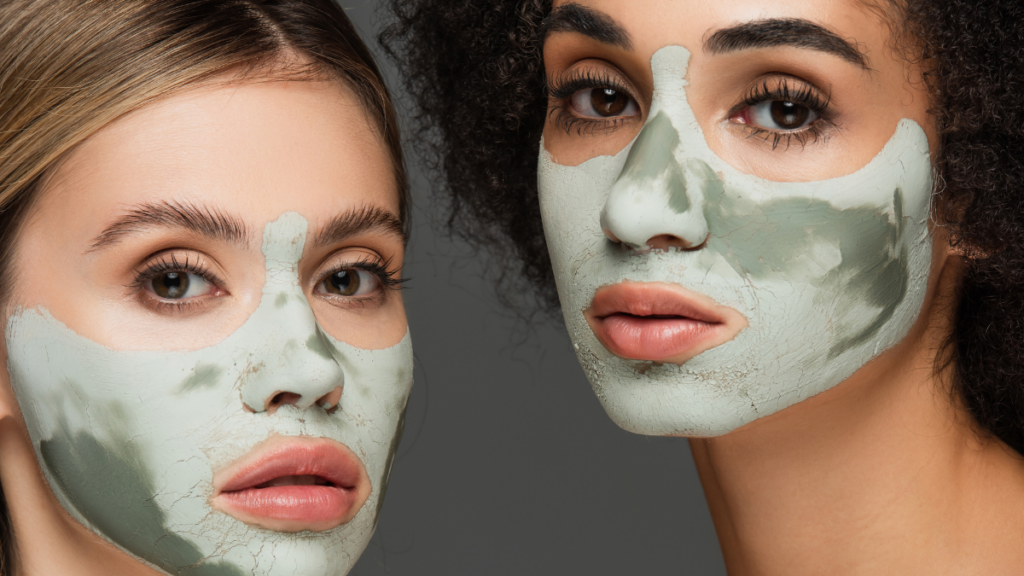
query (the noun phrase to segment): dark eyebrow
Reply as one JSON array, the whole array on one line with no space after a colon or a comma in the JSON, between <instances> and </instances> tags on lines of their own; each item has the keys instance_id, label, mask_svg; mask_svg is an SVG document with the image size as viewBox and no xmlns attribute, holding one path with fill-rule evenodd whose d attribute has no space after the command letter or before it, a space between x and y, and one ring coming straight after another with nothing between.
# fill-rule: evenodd
<instances>
[{"instance_id":1,"label":"dark eyebrow","mask_svg":"<svg viewBox=\"0 0 1024 576\"><path fill-rule=\"evenodd\" d=\"M828 29L804 19L762 19L715 31L704 43L704 50L717 54L755 48L762 48L786 46L816 50L832 54L868 70L866 55L855 46Z\"/></svg>"},{"instance_id":2,"label":"dark eyebrow","mask_svg":"<svg viewBox=\"0 0 1024 576\"><path fill-rule=\"evenodd\" d=\"M375 206L365 206L335 216L319 229L312 242L312 248L318 248L339 242L357 234L370 231L379 231L399 237L405 243L409 237L402 220L391 211Z\"/></svg>"},{"instance_id":3,"label":"dark eyebrow","mask_svg":"<svg viewBox=\"0 0 1024 576\"><path fill-rule=\"evenodd\" d=\"M620 47L625 50L633 50L632 40L629 33L605 13L574 3L569 3L554 9L544 20L542 24L544 38L554 32L575 32L594 39L600 42Z\"/></svg>"},{"instance_id":4,"label":"dark eyebrow","mask_svg":"<svg viewBox=\"0 0 1024 576\"><path fill-rule=\"evenodd\" d=\"M250 234L244 223L238 218L225 214L215 208L186 203L172 202L143 203L132 208L102 231L92 242L88 252L118 243L126 236L140 232L149 227L180 228L214 239L243 244L248 242Z\"/></svg>"}]
</instances>

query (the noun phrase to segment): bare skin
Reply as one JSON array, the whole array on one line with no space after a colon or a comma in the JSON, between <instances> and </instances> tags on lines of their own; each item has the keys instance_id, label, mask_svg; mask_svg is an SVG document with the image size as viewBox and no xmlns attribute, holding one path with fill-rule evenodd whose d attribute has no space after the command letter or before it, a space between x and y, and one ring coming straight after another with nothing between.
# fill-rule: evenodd
<instances>
[{"instance_id":1,"label":"bare skin","mask_svg":"<svg viewBox=\"0 0 1024 576\"><path fill-rule=\"evenodd\" d=\"M259 304L266 271L261 247L263 226L289 211L299 212L310 225L298 276L320 325L337 338L365 350L395 345L406 333L407 323L400 293L364 277L364 293L341 296L324 290L324 276L345 265L376 261L398 275L405 250L401 230L377 225L318 244L312 240L334 218L373 208L398 218L399 200L388 152L355 95L337 81L282 81L266 78L240 82L229 75L150 105L108 125L73 152L48 181L20 234L11 307L42 306L77 333L114 349L171 350L196 349L215 344L242 325ZM17 540L16 574L27 576L60 574L73 576L150 575L159 573L106 542L71 518L59 504L43 478L5 369L0 377L0 476ZM97 240L109 226L134 209L166 202L203 208L230 216L249 233L234 239L218 238L178 225L143 224L111 242L98 247ZM200 261L218 280L181 298L165 298L152 290L162 277L135 282L152 262L171 259L179 263Z\"/></svg>"},{"instance_id":2,"label":"bare skin","mask_svg":"<svg viewBox=\"0 0 1024 576\"><path fill-rule=\"evenodd\" d=\"M927 295L917 324L901 344L880 356L835 388L721 437L689 440L731 576L814 574L1015 574L1024 563L1020 534L1024 532L1024 459L998 440L982 438L949 389L949 373L936 371L937 352L948 331L961 257L950 250L943 231L937 227ZM577 165L595 156L617 154L640 132L652 99L651 56L664 46L679 45L691 51L687 96L712 151L741 171L774 181L818 181L856 172L878 154L903 117L922 125L935 153L935 126L919 71L892 50L885 17L856 0L825 1L685 0L580 0L575 4L607 16L626 43L561 28L550 33L544 47L545 70L553 87L577 74L610 82L629 104L595 116L585 98L553 97L544 134L546 148L560 165ZM766 19L804 19L846 41L863 60L859 63L827 50L789 45L717 51L706 43L717 31ZM827 113L776 141L781 126L760 124L744 100L759 86L775 87L785 81L792 92L806 87L827 98ZM680 245L678 238L664 237L650 243L654 249ZM556 9L570 3L556 0Z\"/></svg>"}]
</instances>

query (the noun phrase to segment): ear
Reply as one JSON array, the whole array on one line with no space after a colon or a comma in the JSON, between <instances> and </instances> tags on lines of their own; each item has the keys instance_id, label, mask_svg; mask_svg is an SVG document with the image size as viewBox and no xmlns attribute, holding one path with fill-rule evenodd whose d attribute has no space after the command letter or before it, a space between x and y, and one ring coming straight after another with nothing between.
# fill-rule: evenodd
<instances>
[{"instance_id":1,"label":"ear","mask_svg":"<svg viewBox=\"0 0 1024 576\"><path fill-rule=\"evenodd\" d=\"M966 242L955 237L951 232L951 227L940 220L940 214L933 214L930 227L933 238L933 247L935 251L943 253L942 261L949 257L955 257L967 259L975 259L984 258L989 255Z\"/></svg>"},{"instance_id":2,"label":"ear","mask_svg":"<svg viewBox=\"0 0 1024 576\"><path fill-rule=\"evenodd\" d=\"M23 418L13 388L8 367L7 330L8 321L17 309L10 304L0 307L0 329L0 366L0 421L11 421L22 422Z\"/></svg>"},{"instance_id":3,"label":"ear","mask_svg":"<svg viewBox=\"0 0 1024 576\"><path fill-rule=\"evenodd\" d=\"M20 410L10 382L10 377L7 365L7 357L6 336L5 334L0 337L0 365L2 365L2 370L0 370L0 420L6 420L10 418L20 418ZM4 325L6 325L6 315L4 315Z\"/></svg>"},{"instance_id":4,"label":"ear","mask_svg":"<svg viewBox=\"0 0 1024 576\"><path fill-rule=\"evenodd\" d=\"M962 241L953 241L946 244L949 255L958 257L969 260L982 259L986 258L991 254L986 251L980 249Z\"/></svg>"},{"instance_id":5,"label":"ear","mask_svg":"<svg viewBox=\"0 0 1024 576\"><path fill-rule=\"evenodd\" d=\"M932 227L932 252L930 278L929 282L930 286L938 286L940 292L944 294L953 287L957 286L963 273L963 266L967 259L962 246L955 245L951 241L948 228L939 224Z\"/></svg>"}]
</instances>

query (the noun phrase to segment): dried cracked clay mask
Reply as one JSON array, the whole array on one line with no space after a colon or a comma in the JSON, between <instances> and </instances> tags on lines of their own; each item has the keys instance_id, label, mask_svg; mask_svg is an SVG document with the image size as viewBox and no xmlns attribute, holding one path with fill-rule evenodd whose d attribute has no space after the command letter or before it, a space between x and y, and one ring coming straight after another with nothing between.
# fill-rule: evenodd
<instances>
[{"instance_id":1,"label":"dried cracked clay mask","mask_svg":"<svg viewBox=\"0 0 1024 576\"><path fill-rule=\"evenodd\" d=\"M648 119L636 139L617 155L596 157L574 167L558 165L542 144L539 162L539 192L544 227L566 323L580 361L606 411L621 428L649 435L718 436L835 386L906 336L922 308L931 263L932 240L928 225L933 182L927 135L917 123L904 118L880 153L865 166L846 176L815 182L774 182L739 172L711 151L688 103L686 94L689 53L684 47L667 46L652 57L654 92ZM645 250L648 240L663 235L679 238L685 245L664 250ZM665 350L649 350L651 359L621 352L644 342L667 342ZM647 328L637 328L636 316L647 317ZM673 357L673 348L691 352ZM662 311L656 301L670 302Z\"/></svg>"},{"instance_id":2,"label":"dried cracked clay mask","mask_svg":"<svg viewBox=\"0 0 1024 576\"><path fill-rule=\"evenodd\" d=\"M239 329L211 347L190 351L116 351L75 334L43 308L17 309L6 326L9 374L43 472L62 506L78 521L122 549L168 574L221 576L278 575L326 576L347 574L372 536L401 432L403 415L412 382L412 348L408 332L398 344L382 350L356 349L321 330L299 285L298 266L307 233L307 220L290 211L265 227L263 239L267 278L258 308ZM220 510L231 508L286 516L297 508L261 500L255 489L234 491L234 502L216 504L214 473L233 466L234 488L275 485L264 456L272 455L277 463L295 460L297 451L313 455L314 469L298 471L337 480L338 485L290 486L289 490L309 490L303 497L316 504L298 513L332 516L324 521L335 526L321 530L286 531L255 526ZM297 401L266 411L266 400L283 390L299 396ZM340 401L315 403L341 387Z\"/></svg>"}]
</instances>

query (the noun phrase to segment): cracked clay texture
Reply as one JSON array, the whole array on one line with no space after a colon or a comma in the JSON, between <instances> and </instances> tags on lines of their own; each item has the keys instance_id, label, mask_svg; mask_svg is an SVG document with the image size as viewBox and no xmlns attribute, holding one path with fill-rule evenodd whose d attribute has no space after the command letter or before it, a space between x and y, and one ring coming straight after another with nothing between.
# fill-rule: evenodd
<instances>
[{"instance_id":1,"label":"cracked clay texture","mask_svg":"<svg viewBox=\"0 0 1024 576\"><path fill-rule=\"evenodd\" d=\"M558 165L542 145L539 161L539 190L544 227L566 323L580 361L600 401L617 425L640 434L718 436L835 386L880 353L902 340L918 317L926 291L933 244L928 225L933 182L927 137L919 125L904 118L880 153L864 167L848 175L820 182L773 182L737 171L711 151L688 103L686 93L689 52L681 46L661 48L651 60L655 89L648 120L635 141L617 155L597 157L575 167ZM679 365L627 360L614 356L597 341L583 315L598 288L624 281L677 283L742 312L750 324L735 339ZM653 234L673 234L695 246L708 241L701 250L636 252ZM601 228L621 230L622 245L607 240Z\"/></svg>"},{"instance_id":2,"label":"cracked clay texture","mask_svg":"<svg viewBox=\"0 0 1024 576\"><path fill-rule=\"evenodd\" d=\"M267 273L261 304L242 327L215 345L195 351L115 351L77 335L43 309L21 309L7 323L8 362L12 383L46 478L62 506L80 522L130 554L169 574L187 576L330 576L347 574L370 540L380 508L412 382L412 347L408 332L398 344L384 350L358 350L321 330L299 285L297 272L308 224L298 213L288 212L266 226L263 242ZM254 446L275 434L327 437L347 445L363 461L372 485L372 494L352 522L324 532L279 533L250 526L209 507L213 472L249 452ZM296 406L284 405L271 416L261 410L267 394L301 381L303 398ZM340 384L344 388L338 411L328 413L311 402ZM243 409L243 404L261 408L255 413Z\"/></svg>"}]
</instances>

